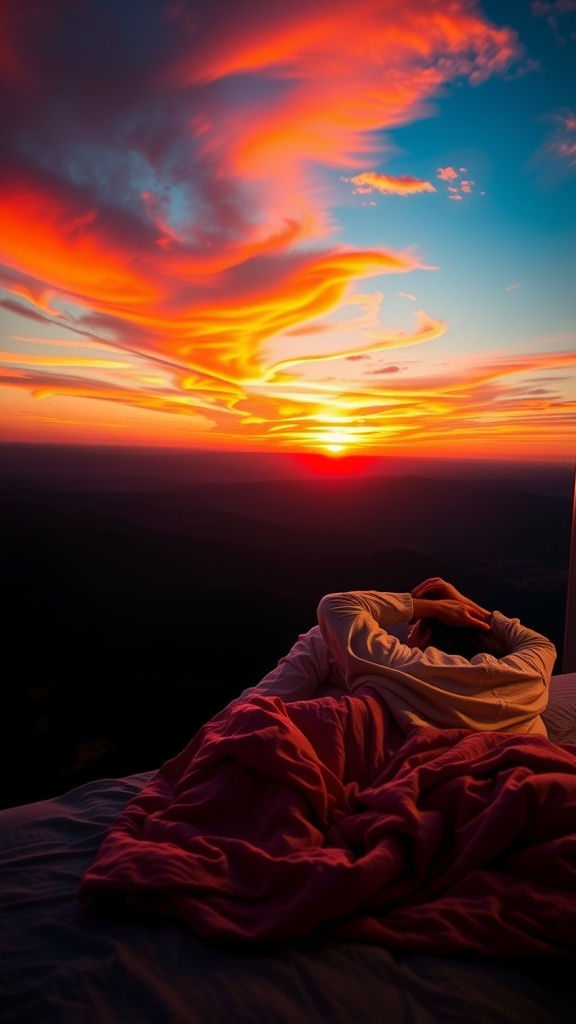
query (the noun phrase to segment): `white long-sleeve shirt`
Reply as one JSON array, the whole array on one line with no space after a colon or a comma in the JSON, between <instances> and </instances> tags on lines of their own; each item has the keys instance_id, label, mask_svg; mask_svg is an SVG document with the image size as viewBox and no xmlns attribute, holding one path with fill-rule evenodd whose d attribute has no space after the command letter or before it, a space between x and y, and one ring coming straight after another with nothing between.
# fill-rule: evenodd
<instances>
[{"instance_id":1,"label":"white long-sleeve shirt","mask_svg":"<svg viewBox=\"0 0 576 1024\"><path fill-rule=\"evenodd\" d=\"M518 619L510 619L497 611L492 613L491 626L507 653L498 658L486 653L477 654L470 661L461 656L447 654L433 647L423 650L409 647L387 630L395 625L409 622L414 615L410 593L397 594L372 591L354 591L327 595L319 602L318 624L328 650L344 677L346 687L351 693L367 685L381 695L394 719L404 729L416 724L436 727L547 734L541 715L547 704L550 679L556 658L555 646L545 637L523 626Z\"/></svg>"}]
</instances>

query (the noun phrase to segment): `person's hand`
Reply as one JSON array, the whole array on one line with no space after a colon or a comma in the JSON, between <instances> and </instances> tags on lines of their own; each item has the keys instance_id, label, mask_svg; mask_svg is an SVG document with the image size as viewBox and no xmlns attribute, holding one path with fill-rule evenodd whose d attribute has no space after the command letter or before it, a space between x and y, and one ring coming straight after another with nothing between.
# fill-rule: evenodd
<instances>
[{"instance_id":1,"label":"person's hand","mask_svg":"<svg viewBox=\"0 0 576 1024\"><path fill-rule=\"evenodd\" d=\"M415 587L411 592L413 597L424 597L434 599L446 598L457 600L466 601L463 595L459 593L455 587L440 577L434 577L427 579Z\"/></svg>"},{"instance_id":2,"label":"person's hand","mask_svg":"<svg viewBox=\"0 0 576 1024\"><path fill-rule=\"evenodd\" d=\"M472 627L486 631L490 630L491 613L477 605L450 598L443 598L430 600L417 598L415 602L415 612L418 605L425 605L426 609L421 607L419 617L434 618L448 626L457 627Z\"/></svg>"},{"instance_id":3,"label":"person's hand","mask_svg":"<svg viewBox=\"0 0 576 1024\"><path fill-rule=\"evenodd\" d=\"M468 608L472 612L479 614L482 613L482 619L490 615L489 611L459 592L453 585L438 577L434 577L426 580L419 584L412 590L411 595L413 598L423 598L435 600L445 600L456 601Z\"/></svg>"}]
</instances>

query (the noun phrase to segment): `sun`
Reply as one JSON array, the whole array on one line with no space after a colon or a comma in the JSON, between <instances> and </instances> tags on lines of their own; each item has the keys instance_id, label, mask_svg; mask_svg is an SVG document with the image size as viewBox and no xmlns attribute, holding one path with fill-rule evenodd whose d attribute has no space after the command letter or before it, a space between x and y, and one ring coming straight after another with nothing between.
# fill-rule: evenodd
<instances>
[{"instance_id":1,"label":"sun","mask_svg":"<svg viewBox=\"0 0 576 1024\"><path fill-rule=\"evenodd\" d=\"M346 453L355 447L355 438L351 437L350 432L346 430L331 428L318 433L315 438L316 445L319 450L325 451L335 455Z\"/></svg>"}]
</instances>

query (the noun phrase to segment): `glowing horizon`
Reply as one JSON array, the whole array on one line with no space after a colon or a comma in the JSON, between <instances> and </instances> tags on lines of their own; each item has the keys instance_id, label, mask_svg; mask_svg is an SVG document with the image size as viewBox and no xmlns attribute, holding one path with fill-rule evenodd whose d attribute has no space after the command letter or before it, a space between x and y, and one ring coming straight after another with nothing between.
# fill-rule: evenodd
<instances>
[{"instance_id":1,"label":"glowing horizon","mask_svg":"<svg viewBox=\"0 0 576 1024\"><path fill-rule=\"evenodd\" d=\"M576 81L576 0L535 1L507 22L496 3L365 0L295 0L289 5L217 2L89 0L80 8L64 4L6 5L0 10L3 148L0 177L1 438L8 441L165 446L213 450L569 460L576 450L576 321L574 301L576 114L569 106Z\"/></svg>"}]
</instances>

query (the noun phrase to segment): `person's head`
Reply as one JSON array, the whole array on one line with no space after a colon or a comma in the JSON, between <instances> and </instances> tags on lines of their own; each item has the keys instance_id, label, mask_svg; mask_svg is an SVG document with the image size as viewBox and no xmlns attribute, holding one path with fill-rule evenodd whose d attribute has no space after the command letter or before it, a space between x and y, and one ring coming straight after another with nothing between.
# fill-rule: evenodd
<instances>
[{"instance_id":1,"label":"person's head","mask_svg":"<svg viewBox=\"0 0 576 1024\"><path fill-rule=\"evenodd\" d=\"M455 654L460 655L470 660L474 655L485 652L501 658L506 652L502 644L497 640L492 631L488 631L471 627L460 627L448 626L433 618L423 618L416 621L411 628L406 639L407 645L413 648L417 647L422 650L432 646L448 654Z\"/></svg>"}]
</instances>

